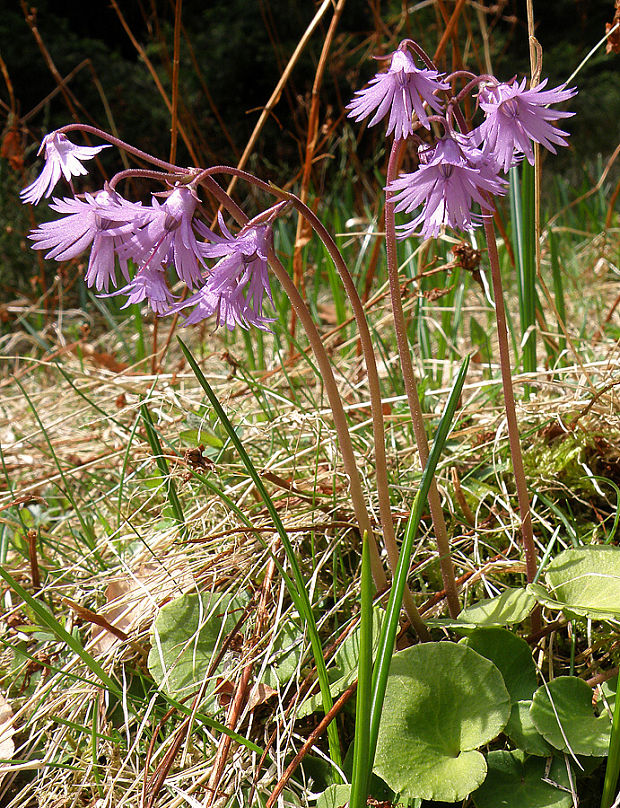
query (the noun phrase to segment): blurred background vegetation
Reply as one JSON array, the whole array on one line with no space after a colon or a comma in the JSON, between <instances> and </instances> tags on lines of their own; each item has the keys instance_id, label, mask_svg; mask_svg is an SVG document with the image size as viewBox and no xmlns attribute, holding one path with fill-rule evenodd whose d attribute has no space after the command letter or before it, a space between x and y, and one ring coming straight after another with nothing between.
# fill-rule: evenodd
<instances>
[{"instance_id":1,"label":"blurred background vegetation","mask_svg":"<svg viewBox=\"0 0 620 808\"><path fill-rule=\"evenodd\" d=\"M0 100L5 116L0 165L0 283L14 290L27 288L26 277L32 275L32 258L23 237L33 223L33 214L17 204L16 193L40 168L35 156L42 135L74 119L95 124L159 156L167 156L170 146L170 116L147 64L147 59L167 94L171 94L174 15L173 0L93 0L89 5L41 0L34 6L16 0L0 17L0 37L4 79L0 86ZM179 117L201 165L236 164L264 106L319 3L280 0L182 0L182 21ZM388 53L407 35L433 53L455 4L447 0L404 3L396 0L348 0L333 44L320 94L319 140L312 180L314 193L324 198L354 181L360 206L367 198L375 170L384 166L383 129L348 125L343 107L377 69L371 55ZM568 121L572 147L553 159L553 171L566 173L575 184L599 177L594 166L607 158L617 144L617 122L620 118L620 83L617 79L617 56L601 47L580 72L575 82L581 92L570 104L577 115ZM484 70L489 64L502 80L530 71L525 0L468 1L459 19L458 38L448 44L438 66ZM303 53L261 135L249 165L259 176L284 184L297 181L304 156L312 83L331 14L327 14ZM543 74L553 86L567 79L591 48L602 38L614 12L613 0L558 0L534 3L537 36L544 50ZM103 168L111 174L120 167L118 154L112 148L102 154ZM180 137L176 162L194 163ZM59 88L58 78L69 79Z\"/></svg>"}]
</instances>

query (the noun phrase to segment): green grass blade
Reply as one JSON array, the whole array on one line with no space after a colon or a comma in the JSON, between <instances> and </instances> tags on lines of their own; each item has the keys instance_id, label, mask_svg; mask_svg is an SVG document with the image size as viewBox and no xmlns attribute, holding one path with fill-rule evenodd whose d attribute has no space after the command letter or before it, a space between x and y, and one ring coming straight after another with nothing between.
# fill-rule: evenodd
<instances>
[{"instance_id":1,"label":"green grass blade","mask_svg":"<svg viewBox=\"0 0 620 808\"><path fill-rule=\"evenodd\" d=\"M560 355L566 348L566 339L565 335L566 321L566 307L562 273L560 265L557 239L555 233L550 229L548 233L548 240L552 273L554 294L554 300L557 313L558 323L558 344Z\"/></svg>"},{"instance_id":2,"label":"green grass blade","mask_svg":"<svg viewBox=\"0 0 620 808\"><path fill-rule=\"evenodd\" d=\"M349 808L365 808L367 801L367 788L372 768L369 759L371 691L372 687L373 599L373 585L370 562L370 547L366 532L364 532L363 541L360 603L361 609L357 692L356 697L356 713L352 783Z\"/></svg>"},{"instance_id":3,"label":"green grass blade","mask_svg":"<svg viewBox=\"0 0 620 808\"><path fill-rule=\"evenodd\" d=\"M55 636L75 653L98 678L106 688L120 698L122 689L110 677L94 658L84 648L78 639L68 632L64 628L48 609L44 606L16 581L7 570L0 566L0 576L8 585L36 615L41 624L50 629Z\"/></svg>"},{"instance_id":4,"label":"green grass blade","mask_svg":"<svg viewBox=\"0 0 620 808\"><path fill-rule=\"evenodd\" d=\"M148 441L160 472L166 483L166 494L174 517L180 527L182 534L186 531L185 519L180 501L177 494L175 485L170 475L167 461L163 453L160 441L154 426L147 404L144 401L140 406L141 414L147 436Z\"/></svg>"},{"instance_id":5,"label":"green grass blade","mask_svg":"<svg viewBox=\"0 0 620 808\"><path fill-rule=\"evenodd\" d=\"M602 796L601 801L601 808L611 808L616 795L616 787L620 771L620 693L617 685L615 703L612 727Z\"/></svg>"},{"instance_id":6,"label":"green grass blade","mask_svg":"<svg viewBox=\"0 0 620 808\"><path fill-rule=\"evenodd\" d=\"M509 171L510 181L509 196L514 249L517 267L518 288L522 349L522 364L525 372L536 372L536 278L535 253L534 176L534 169L526 162L523 166L521 184L519 184L519 168L515 166ZM529 387L525 386L526 397L529 397Z\"/></svg>"},{"instance_id":7,"label":"green grass blade","mask_svg":"<svg viewBox=\"0 0 620 808\"><path fill-rule=\"evenodd\" d=\"M316 624L307 592L307 588L292 545L277 511L257 471L220 403L190 351L182 340L177 337L182 350L199 383L205 392L244 465L268 511L279 535L293 573L294 587L288 590L300 614L305 621L317 671L324 712L329 712L333 705L322 648ZM331 757L336 766L340 768L342 762L336 725L332 722L328 727L328 737ZM341 779L335 774L338 783Z\"/></svg>"},{"instance_id":8,"label":"green grass blade","mask_svg":"<svg viewBox=\"0 0 620 808\"><path fill-rule=\"evenodd\" d=\"M400 611L409 568L411 553L423 511L427 506L427 496L441 453L445 445L457 408L469 363L469 357L465 358L455 380L440 421L429 457L422 476L419 489L415 497L399 556L398 566L394 576L386 613L382 625L373 677L371 707L371 718L369 744L369 771L373 767L382 708L397 630Z\"/></svg>"}]
</instances>

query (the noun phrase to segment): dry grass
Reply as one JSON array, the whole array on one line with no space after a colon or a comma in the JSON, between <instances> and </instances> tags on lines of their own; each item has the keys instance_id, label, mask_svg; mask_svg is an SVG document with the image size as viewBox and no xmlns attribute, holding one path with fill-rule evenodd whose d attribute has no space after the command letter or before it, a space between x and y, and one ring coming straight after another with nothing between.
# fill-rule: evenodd
<instances>
[{"instance_id":1,"label":"dry grass","mask_svg":"<svg viewBox=\"0 0 620 808\"><path fill-rule=\"evenodd\" d=\"M153 742L148 775L164 761L183 723L178 712L166 717L166 700L154 689L145 663L152 623L162 605L182 593L201 591L261 593L270 556L256 538L257 531L275 549L274 533L249 479L205 409L202 390L183 364L173 342L162 372L154 375L132 366L115 372L102 365L123 355L117 332L72 346L61 334L71 317L55 312L46 333L55 332L60 355L52 361L25 349L29 336L17 330L4 344L6 366L0 408L0 433L5 475L4 493L0 495L0 522L8 566L17 581L52 610L68 630L78 632L86 649L118 683L125 696L119 701L99 687L91 671L38 623L31 609L7 588L3 596L2 692L9 693L16 729L14 763L3 765L2 804L9 808L36 805L46 808L136 806L141 800L149 743ZM301 359L285 368L274 358L264 385L252 391L231 369L230 355L243 357L242 345L218 346L219 335L210 336L208 353L193 333L193 351L205 352L202 365L266 480L295 543L316 602L326 649L355 614L359 545L330 418L319 381ZM505 474L507 445L496 368L480 363L471 367L457 423L438 478L453 533L454 557L465 601L498 593L522 571L510 477ZM564 366L527 377L536 394L520 404L519 420L532 452L543 443L540 428L571 431L586 442L597 436L608 469L620 468L620 350L612 338L591 339L615 284L610 245L618 232L608 231L604 245L598 237L585 239L573 259L581 271L572 276L585 295L571 296L570 347ZM305 663L267 702L242 710L235 724L243 735L264 748L275 729L270 761L258 774L257 792L267 796L314 723L308 718L296 724L291 706L309 669ZM197 718L190 734L182 739L156 806L193 804L182 792L204 800L221 736ZM371 512L376 515L367 390L357 358L335 332L332 349ZM267 592L267 616L259 638L252 636L257 614L248 614L241 641L227 655L227 678L233 685L251 660L254 683L260 680L291 607L277 575ZM400 396L385 396L395 517L406 517L419 473ZM139 401L147 400L184 509L187 531L183 538L166 508L165 486L152 457L139 416ZM416 550L411 580L427 616L443 611L436 556L428 541L429 519ZM258 755L233 742L219 783L216 804L223 805L234 795L244 805L257 768ZM592 521L614 511L614 494L606 486L599 496L584 490L573 496ZM456 365L454 359L420 365L421 374L432 371L439 383L428 402L438 412ZM309 799L318 783L309 767L296 773L284 802ZM535 527L541 556L557 519L540 500L534 502ZM464 316L485 316L490 307L482 289L473 285L463 305ZM243 526L221 497L204 487L196 473L210 480L250 518L254 532ZM567 494L561 481L541 476L535 488L553 499ZM376 333L390 343L389 319L370 301ZM103 629L93 630L92 612L108 620L127 635L122 641ZM467 473L482 462L491 469L482 487ZM210 440L219 446L205 461L193 449ZM590 675L601 660L592 652L580 669ZM29 553L24 531L34 530L36 552ZM474 349L463 337L459 352ZM598 285L583 283L592 271ZM410 313L417 299L406 302Z\"/></svg>"}]
</instances>

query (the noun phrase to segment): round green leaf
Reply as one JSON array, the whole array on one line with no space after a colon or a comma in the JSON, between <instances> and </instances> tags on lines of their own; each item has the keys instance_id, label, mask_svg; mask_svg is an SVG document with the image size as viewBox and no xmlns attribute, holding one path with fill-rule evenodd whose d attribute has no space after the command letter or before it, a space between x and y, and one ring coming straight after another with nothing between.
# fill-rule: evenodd
<instances>
[{"instance_id":1,"label":"round green leaf","mask_svg":"<svg viewBox=\"0 0 620 808\"><path fill-rule=\"evenodd\" d=\"M576 677L562 676L539 688L534 696L530 712L531 717L538 732L553 746L557 749L579 755L594 756L603 756L607 754L611 728L611 722L607 714L596 716L592 706L592 690L584 681Z\"/></svg>"},{"instance_id":2,"label":"round green leaf","mask_svg":"<svg viewBox=\"0 0 620 808\"><path fill-rule=\"evenodd\" d=\"M201 595L191 593L178 598L162 607L151 629L151 647L147 663L150 673L158 684L170 695L180 698L194 691L207 674L214 654L237 623L247 602L247 598L216 593ZM221 663L213 674L213 686L207 690L213 692L217 675L223 672Z\"/></svg>"},{"instance_id":3,"label":"round green leaf","mask_svg":"<svg viewBox=\"0 0 620 808\"><path fill-rule=\"evenodd\" d=\"M348 805L351 789L351 785L331 785L323 792L319 796L316 804L316 808L344 808Z\"/></svg>"},{"instance_id":4,"label":"round green leaf","mask_svg":"<svg viewBox=\"0 0 620 808\"><path fill-rule=\"evenodd\" d=\"M569 785L564 761L558 761L559 765L552 766L547 775L546 768L546 761L539 758L525 758L520 752L493 751L487 756L488 774L484 784L471 796L477 808L570 808L573 804L571 794L555 786L552 782L565 787Z\"/></svg>"},{"instance_id":5,"label":"round green leaf","mask_svg":"<svg viewBox=\"0 0 620 808\"><path fill-rule=\"evenodd\" d=\"M395 654L392 660L380 725L375 763L375 769L391 789L408 799L419 798L452 802L463 799L483 782L486 774L486 764L483 756L476 750L499 734L507 722L510 712L510 699L500 672L491 662L464 645L442 642L421 644Z\"/></svg>"},{"instance_id":6,"label":"round green leaf","mask_svg":"<svg viewBox=\"0 0 620 808\"><path fill-rule=\"evenodd\" d=\"M540 734L537 730L530 715L531 699L517 701L513 706L510 717L504 731L508 738L520 749L530 755L545 757L553 755L554 749Z\"/></svg>"},{"instance_id":7,"label":"round green leaf","mask_svg":"<svg viewBox=\"0 0 620 808\"><path fill-rule=\"evenodd\" d=\"M529 589L542 604L552 609L561 609L577 615L603 620L620 620L620 548L615 546L586 546L566 550L555 557L546 570L545 577L550 590L549 594L541 585L530 585Z\"/></svg>"},{"instance_id":8,"label":"round green leaf","mask_svg":"<svg viewBox=\"0 0 620 808\"><path fill-rule=\"evenodd\" d=\"M537 687L536 669L532 656L531 650L527 642L510 631L502 628L478 628L460 642L494 663L501 673L513 704L519 700L531 698Z\"/></svg>"},{"instance_id":9,"label":"round green leaf","mask_svg":"<svg viewBox=\"0 0 620 808\"><path fill-rule=\"evenodd\" d=\"M461 612L458 617L459 622L472 623L482 627L501 626L510 625L522 622L528 615L534 606L536 601L534 596L525 589L509 588L496 597L479 601Z\"/></svg>"}]
</instances>

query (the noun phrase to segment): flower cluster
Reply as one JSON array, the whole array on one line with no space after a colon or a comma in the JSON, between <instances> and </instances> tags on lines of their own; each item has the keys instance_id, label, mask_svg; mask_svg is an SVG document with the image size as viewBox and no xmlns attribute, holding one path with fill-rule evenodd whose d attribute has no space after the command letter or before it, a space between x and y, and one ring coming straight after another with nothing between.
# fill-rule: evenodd
<instances>
[{"instance_id":1,"label":"flower cluster","mask_svg":"<svg viewBox=\"0 0 620 808\"><path fill-rule=\"evenodd\" d=\"M568 101L577 91L563 86L546 90L546 80L527 91L525 81L500 82L492 76L472 77L467 88L478 87L478 104L484 115L484 121L471 130L459 110L460 97L448 97L452 76L444 76L429 67L418 68L410 51L413 46L418 55L423 52L406 39L391 56L388 70L375 76L366 88L357 92L348 107L350 116L359 121L374 114L369 122L371 126L388 116L387 134L401 140L410 139L418 146L418 167L416 171L402 175L386 186L397 211L411 212L421 207L417 216L400 228L400 238L418 234L426 238L436 236L445 225L458 230L470 230L479 224L481 216L472 209L476 203L485 214L492 210L491 196L505 193L506 181L501 175L524 158L534 165L534 142L555 153L555 145L565 146L567 133L553 124L575 113L551 109L549 105ZM433 120L444 128L444 135L429 147L414 132L419 127L430 129ZM432 64L424 54L426 64Z\"/></svg>"},{"instance_id":2,"label":"flower cluster","mask_svg":"<svg viewBox=\"0 0 620 808\"><path fill-rule=\"evenodd\" d=\"M173 174L156 174L168 182L167 190L152 196L150 205L126 200L114 189L114 181L96 193L75 195L71 178L88 173L82 163L95 157L105 146L78 146L59 131L46 135L38 152L46 157L42 173L20 193L23 201L36 204L44 197L50 197L62 176L69 184L73 196L52 199L50 207L62 217L42 224L30 233L35 249L46 250L46 257L62 261L72 259L91 248L85 281L101 295L126 295L128 305L145 301L157 315L182 312L188 325L214 316L216 325L267 328L271 320L264 312L265 296L272 303L267 261L274 244L271 222L282 208L277 205L233 235L219 216L220 236L210 230L200 219L200 170L169 167ZM414 214L412 220L399 227L401 238L416 235L436 237L445 226L466 232L480 224L481 216L493 212L493 197L506 193L505 173L523 158L534 164L534 142L554 152L556 146L567 146L567 133L554 124L574 113L553 109L550 105L566 102L577 91L563 86L547 90L546 81L527 90L525 80L501 82L492 76L477 77L463 71L450 75L441 74L417 44L407 39L388 58L388 69L376 75L348 104L349 116L358 121L368 118L371 127L387 117L387 134L414 144L417 170L390 178L386 191L395 211ZM459 104L470 90L477 90L477 107L485 117L475 128L466 120ZM469 83L456 95L451 95L454 83L465 75ZM175 296L177 282L183 282L189 295ZM442 136L433 138L436 126L443 128ZM162 161L140 154L161 167ZM124 278L118 289L118 272ZM424 140L416 132L424 128ZM116 142L136 153L135 148Z\"/></svg>"},{"instance_id":3,"label":"flower cluster","mask_svg":"<svg viewBox=\"0 0 620 808\"><path fill-rule=\"evenodd\" d=\"M216 325L268 328L269 319L263 312L264 296L271 297L267 268L268 256L273 240L270 223L250 224L235 238L220 218L221 237L214 233L198 219L199 199L190 177L187 184L177 185L162 194L163 202L153 197L150 205L128 201L108 185L98 193L53 200L50 207L63 217L43 224L29 234L35 249L47 250L45 257L63 261L75 258L90 246L91 250L85 278L87 285L110 295L127 295L126 305L146 301L157 315L179 312L195 305L184 323L191 324L216 314ZM103 147L82 147L74 144L61 133L53 133L45 137L40 151L45 149L45 165L39 177L21 193L24 201L36 203L44 196L50 196L61 175L66 178L87 173L81 162L94 157ZM170 285L175 275L193 294L178 303ZM116 271L117 265L126 283L117 290ZM209 267L208 259L219 259Z\"/></svg>"}]
</instances>

